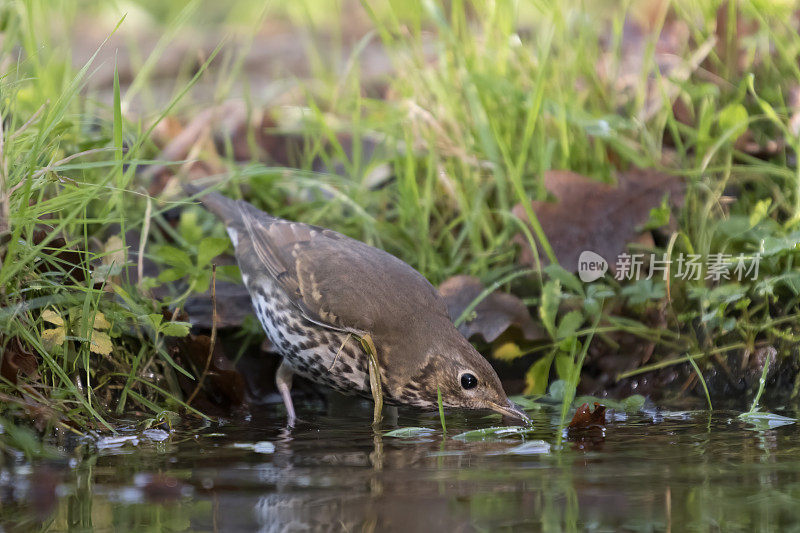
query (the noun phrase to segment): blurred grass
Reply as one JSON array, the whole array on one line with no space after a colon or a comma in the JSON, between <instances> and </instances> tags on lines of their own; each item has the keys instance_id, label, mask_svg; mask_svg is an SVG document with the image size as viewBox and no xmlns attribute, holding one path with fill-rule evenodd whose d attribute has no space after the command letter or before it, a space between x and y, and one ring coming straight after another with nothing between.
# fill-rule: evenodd
<instances>
[{"instance_id":1,"label":"blurred grass","mask_svg":"<svg viewBox=\"0 0 800 533\"><path fill-rule=\"evenodd\" d=\"M598 327L576 327L543 347L557 366L567 354L586 353L583 344L595 333L624 330L650 340L669 338L671 353L713 353L717 347L739 342L749 350L765 343L782 347L780 357L795 357L800 286L795 267L800 216L800 177L788 95L800 82L797 56L800 46L791 2L730 2L725 30L716 29L719 2L448 2L258 2L21 0L0 6L1 49L0 110L3 120L2 169L0 231L8 220L0 251L0 343L20 338L39 355L42 390L36 401L61 414L51 422L83 430L102 427L123 389L128 408L154 413L185 409L177 375L190 372L173 361L165 347L165 336L186 333L167 325L193 289L207 285L208 269L192 233L173 228L167 213L180 202L166 193L151 198L141 170L159 156L153 135L165 117L194 115L231 97L243 97L251 108L273 104L288 85L293 105L277 109L302 118L293 123L304 139L300 168L289 171L256 161L241 165L222 159L226 192L245 196L276 215L330 227L397 254L436 283L458 273L475 274L487 283L514 278L518 251L512 240L521 230L543 259L554 257L540 228L527 229L510 211L519 202L535 222L529 200L545 198L542 176L548 169L570 169L604 181L632 166L664 169L687 177L688 191L671 253L752 253L774 246L758 282L710 287L705 281L673 283L670 298L633 303L638 286L625 292L612 283L608 301L553 284L558 302L578 298L582 325L589 326L604 309L606 322ZM120 271L98 286L98 265L137 268L117 238L132 229L143 235L147 258L173 267L163 245L177 249L189 283L184 292L160 301L149 296L158 279L132 283ZM262 85L246 58L266 33L285 31L308 58L310 74ZM675 21L685 23L694 44L673 51L686 61L699 46L721 36L702 65L681 78L665 79L657 67L658 34ZM42 310L55 309L64 317L77 306L76 323L60 346L44 346ZM648 325L612 316L621 304L634 314L658 307L669 309L671 333L656 333ZM734 143L743 126L759 141L782 138L787 145L765 158L744 152ZM112 353L103 356L92 351L92 318L99 312L111 322ZM73 65L77 45L88 40L71 28L94 28L100 53L85 65ZM195 208L186 210L203 235L225 237L211 216ZM176 49L186 50L169 75L165 96L157 64ZM620 90L619 78L632 52L640 63L637 82ZM381 42L389 74L372 75L366 57ZM133 76L120 79L121 55L100 42L107 37L123 48ZM541 307L539 275L523 291L532 307ZM630 23L638 21L648 29L636 46L628 44ZM549 369L529 373L529 387L540 389L548 383ZM0 388L31 394L24 376L15 384L5 379ZM114 66L111 87L91 83L110 64ZM374 170L389 167L393 179L374 187ZM341 173L313 172L316 159L329 169L342 164ZM690 122L676 118L673 98L688 111ZM60 257L74 248L81 258L77 267ZM755 29L738 36L737 15ZM369 158L365 146L377 139L378 151Z\"/></svg>"}]
</instances>

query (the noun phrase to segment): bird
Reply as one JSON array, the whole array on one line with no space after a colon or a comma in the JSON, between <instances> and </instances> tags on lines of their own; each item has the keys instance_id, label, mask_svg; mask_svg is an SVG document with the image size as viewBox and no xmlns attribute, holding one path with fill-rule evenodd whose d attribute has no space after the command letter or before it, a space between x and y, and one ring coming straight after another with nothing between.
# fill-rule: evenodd
<instances>
[{"instance_id":1,"label":"bird","mask_svg":"<svg viewBox=\"0 0 800 533\"><path fill-rule=\"evenodd\" d=\"M454 326L442 296L422 274L392 254L326 228L274 217L243 200L235 200L188 182L183 188L223 222L235 250L235 256L258 319L275 350L282 358L274 380L286 409L288 425L293 426L297 419L290 392L294 374L346 394L374 399L373 425L380 422L383 404L411 406L424 409L448 408L493 411L515 420L530 421L522 409L509 400L493 367Z\"/></svg>"}]
</instances>

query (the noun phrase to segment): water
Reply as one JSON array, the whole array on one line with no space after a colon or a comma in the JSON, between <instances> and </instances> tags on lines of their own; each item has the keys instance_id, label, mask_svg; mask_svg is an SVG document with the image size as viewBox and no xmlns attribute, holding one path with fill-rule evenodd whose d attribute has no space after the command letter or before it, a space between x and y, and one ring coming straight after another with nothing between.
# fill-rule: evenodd
<instances>
[{"instance_id":1,"label":"water","mask_svg":"<svg viewBox=\"0 0 800 533\"><path fill-rule=\"evenodd\" d=\"M7 465L0 474L0 530L277 531L780 531L800 530L800 428L795 424L758 430L736 418L736 413L720 411L646 411L633 414L610 413L606 429L560 439L556 409L545 406L532 413L537 429L525 437L468 442L451 438L464 430L500 424L498 417L450 413L447 418L448 439L442 439L437 413L400 412L399 425L428 427L437 431L416 438L394 439L372 433L369 406L361 404L347 413L340 407L325 415L300 408L304 420L292 431L283 427L277 413L268 410L251 421L164 432L130 432L129 438L82 445L72 451L69 462Z\"/></svg>"}]
</instances>

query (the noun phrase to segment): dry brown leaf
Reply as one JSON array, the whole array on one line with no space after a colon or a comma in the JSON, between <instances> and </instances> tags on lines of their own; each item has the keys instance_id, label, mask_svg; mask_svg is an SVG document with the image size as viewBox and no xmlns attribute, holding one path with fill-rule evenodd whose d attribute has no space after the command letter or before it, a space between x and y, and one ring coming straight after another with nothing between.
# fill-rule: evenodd
<instances>
[{"instance_id":1,"label":"dry brown leaf","mask_svg":"<svg viewBox=\"0 0 800 533\"><path fill-rule=\"evenodd\" d=\"M584 403L577 409L575 414L567 427L570 429L584 429L594 427L601 427L605 425L605 415L606 407L594 401L594 411L591 411L588 403Z\"/></svg>"},{"instance_id":2,"label":"dry brown leaf","mask_svg":"<svg viewBox=\"0 0 800 533\"><path fill-rule=\"evenodd\" d=\"M214 345L208 375L204 381L202 390L191 405L196 406L212 406L223 407L227 410L242 406L245 400L245 379L226 355L225 350L221 342L217 341ZM209 352L211 338L207 335L191 335L181 338L169 338L168 342L175 357L181 360L191 361L191 366L199 371L205 367ZM186 394L191 394L198 382L179 376L180 383Z\"/></svg>"},{"instance_id":3,"label":"dry brown leaf","mask_svg":"<svg viewBox=\"0 0 800 533\"><path fill-rule=\"evenodd\" d=\"M596 67L599 78L612 85L617 96L616 106L624 106L636 98L640 91L644 90L644 100L639 119L647 120L676 99L680 92L679 83L688 79L699 67L713 49L717 38L713 36L703 43L692 44L690 26L684 21L676 18L669 9L669 2L659 0L654 2L639 2L632 7L622 29L621 50L611 49L604 51ZM655 65L651 65L646 53L650 39L656 39L652 57ZM652 68L659 70L659 78L644 70ZM642 79L646 79L646 85L642 87ZM660 28L660 34L654 34Z\"/></svg>"},{"instance_id":4,"label":"dry brown leaf","mask_svg":"<svg viewBox=\"0 0 800 533\"><path fill-rule=\"evenodd\" d=\"M7 380L13 383L17 383L17 376L20 372L33 379L38 378L38 360L36 356L25 348L18 338L11 338L4 348L0 343L0 375Z\"/></svg>"},{"instance_id":5,"label":"dry brown leaf","mask_svg":"<svg viewBox=\"0 0 800 533\"><path fill-rule=\"evenodd\" d=\"M459 327L459 331L467 338L480 335L486 342L492 342L512 326L518 327L527 340L534 340L544 338L542 330L532 319L528 310L522 301L515 296L495 290L474 308L474 316L468 317ZM455 321L464 311L485 289L477 277L461 275L450 278L440 285L439 290L446 302L451 318Z\"/></svg>"},{"instance_id":6,"label":"dry brown leaf","mask_svg":"<svg viewBox=\"0 0 800 533\"><path fill-rule=\"evenodd\" d=\"M626 250L627 244L636 241L640 234L637 228L648 220L651 209L659 206L665 194L669 193L671 205L680 205L683 199L684 185L681 179L664 173L650 170L635 170L622 174L616 187L594 181L575 172L554 170L545 173L545 188L556 197L557 202L533 201L532 207L560 265L570 271L577 270L579 255L585 250L593 251L603 257L613 272L617 256ZM528 265L536 265L529 245L522 235L517 235L514 240L522 246L521 262ZM516 216L527 222L527 216L522 205L518 204L512 211ZM546 258L539 247L540 259L546 264Z\"/></svg>"}]
</instances>

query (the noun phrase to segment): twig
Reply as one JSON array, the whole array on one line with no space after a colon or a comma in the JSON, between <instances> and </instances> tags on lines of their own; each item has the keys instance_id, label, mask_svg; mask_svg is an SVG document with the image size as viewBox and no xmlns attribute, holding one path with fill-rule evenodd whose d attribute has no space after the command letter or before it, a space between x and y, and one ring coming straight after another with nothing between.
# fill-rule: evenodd
<instances>
[{"instance_id":1,"label":"twig","mask_svg":"<svg viewBox=\"0 0 800 533\"><path fill-rule=\"evenodd\" d=\"M212 358L215 345L217 330L217 317L216 294L216 263L212 267L212 328L211 332L208 356L202 373L194 390L187 400L185 405L189 406L201 389L205 379L208 374Z\"/></svg>"}]
</instances>

